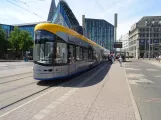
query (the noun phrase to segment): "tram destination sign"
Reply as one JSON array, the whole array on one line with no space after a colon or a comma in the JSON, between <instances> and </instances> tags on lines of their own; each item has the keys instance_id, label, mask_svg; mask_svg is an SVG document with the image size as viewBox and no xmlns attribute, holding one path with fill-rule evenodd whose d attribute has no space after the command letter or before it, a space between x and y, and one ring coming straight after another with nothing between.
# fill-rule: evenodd
<instances>
[{"instance_id":1,"label":"tram destination sign","mask_svg":"<svg viewBox=\"0 0 161 120\"><path fill-rule=\"evenodd\" d=\"M122 42L114 42L114 48L122 48Z\"/></svg>"}]
</instances>

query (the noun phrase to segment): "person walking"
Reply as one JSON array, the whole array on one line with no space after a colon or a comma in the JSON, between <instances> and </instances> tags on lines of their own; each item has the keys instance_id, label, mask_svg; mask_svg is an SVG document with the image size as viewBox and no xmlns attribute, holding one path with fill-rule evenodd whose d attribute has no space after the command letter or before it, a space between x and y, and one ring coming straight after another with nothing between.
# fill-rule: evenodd
<instances>
[{"instance_id":1,"label":"person walking","mask_svg":"<svg viewBox=\"0 0 161 120\"><path fill-rule=\"evenodd\" d=\"M158 59L160 63L161 57L161 56L160 54L158 58Z\"/></svg>"},{"instance_id":2,"label":"person walking","mask_svg":"<svg viewBox=\"0 0 161 120\"><path fill-rule=\"evenodd\" d=\"M120 66L122 66L122 57L120 56L119 58Z\"/></svg>"}]
</instances>

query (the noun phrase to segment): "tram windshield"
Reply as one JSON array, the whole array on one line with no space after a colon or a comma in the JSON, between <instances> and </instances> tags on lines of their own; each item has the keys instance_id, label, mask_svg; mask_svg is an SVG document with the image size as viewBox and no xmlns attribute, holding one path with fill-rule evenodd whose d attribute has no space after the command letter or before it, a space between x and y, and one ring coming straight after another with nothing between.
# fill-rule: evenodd
<instances>
[{"instance_id":1,"label":"tram windshield","mask_svg":"<svg viewBox=\"0 0 161 120\"><path fill-rule=\"evenodd\" d=\"M34 55L34 61L39 62L37 63L47 64L51 64L53 60L52 57L53 59L53 55L54 49L53 51L54 39L54 34L51 33L47 31L42 31L42 30L40 31L36 31L35 34L35 40Z\"/></svg>"}]
</instances>

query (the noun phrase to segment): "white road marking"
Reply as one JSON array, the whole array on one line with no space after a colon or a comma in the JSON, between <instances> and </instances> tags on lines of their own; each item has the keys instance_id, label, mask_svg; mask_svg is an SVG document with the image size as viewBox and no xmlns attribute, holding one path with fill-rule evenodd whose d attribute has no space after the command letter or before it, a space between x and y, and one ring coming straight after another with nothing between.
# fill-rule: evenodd
<instances>
[{"instance_id":1,"label":"white road marking","mask_svg":"<svg viewBox=\"0 0 161 120\"><path fill-rule=\"evenodd\" d=\"M129 77L132 78L140 78L144 77L144 74L127 74L128 79Z\"/></svg>"},{"instance_id":2,"label":"white road marking","mask_svg":"<svg viewBox=\"0 0 161 120\"><path fill-rule=\"evenodd\" d=\"M157 77L161 77L161 76L154 76Z\"/></svg>"},{"instance_id":3,"label":"white road marking","mask_svg":"<svg viewBox=\"0 0 161 120\"><path fill-rule=\"evenodd\" d=\"M141 116L139 112L138 108L136 104L136 102L134 98L134 96L131 89L128 78L126 72L125 68L124 66L124 71L126 80L128 87L130 95L132 102L133 107L136 120L141 120Z\"/></svg>"},{"instance_id":4,"label":"white road marking","mask_svg":"<svg viewBox=\"0 0 161 120\"><path fill-rule=\"evenodd\" d=\"M146 79L141 79L137 80L129 80L129 83L132 84L145 83L152 83L150 84L155 83L153 81Z\"/></svg>"},{"instance_id":5,"label":"white road marking","mask_svg":"<svg viewBox=\"0 0 161 120\"><path fill-rule=\"evenodd\" d=\"M52 109L56 107L68 98L78 90L81 88L73 88L70 90L65 94L56 100L45 108L38 113L32 117L32 119L39 120L40 120L45 117L48 113L52 111ZM105 66L100 69L94 74L91 75L93 76L88 77L88 78L78 85L75 87L81 87L91 80L91 79L104 69L106 66ZM41 111L49 111L47 112L46 113L45 115L44 112Z\"/></svg>"},{"instance_id":6,"label":"white road marking","mask_svg":"<svg viewBox=\"0 0 161 120\"><path fill-rule=\"evenodd\" d=\"M154 69L145 69L148 71L158 71L160 70Z\"/></svg>"},{"instance_id":7,"label":"white road marking","mask_svg":"<svg viewBox=\"0 0 161 120\"><path fill-rule=\"evenodd\" d=\"M146 79L145 80L145 75L143 74L127 74L127 77L130 78L135 78L136 79L137 78L139 80L134 80L130 79L132 80L129 79L129 83L132 84L145 83L155 83L150 80Z\"/></svg>"},{"instance_id":8,"label":"white road marking","mask_svg":"<svg viewBox=\"0 0 161 120\"><path fill-rule=\"evenodd\" d=\"M131 68L127 68L125 69L130 70L139 71L141 69Z\"/></svg>"}]
</instances>

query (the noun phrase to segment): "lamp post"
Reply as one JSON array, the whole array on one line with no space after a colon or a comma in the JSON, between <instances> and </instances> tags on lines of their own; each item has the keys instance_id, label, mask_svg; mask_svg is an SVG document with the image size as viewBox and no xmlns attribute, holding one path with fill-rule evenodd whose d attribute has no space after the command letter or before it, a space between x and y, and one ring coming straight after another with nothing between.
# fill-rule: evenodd
<instances>
[{"instance_id":1,"label":"lamp post","mask_svg":"<svg viewBox=\"0 0 161 120\"><path fill-rule=\"evenodd\" d=\"M150 25L149 27L149 54L148 55L150 61Z\"/></svg>"},{"instance_id":2,"label":"lamp post","mask_svg":"<svg viewBox=\"0 0 161 120\"><path fill-rule=\"evenodd\" d=\"M154 25L154 19L151 23L151 21L148 22L147 19L145 23L147 27L148 24L149 28L149 47L148 56L150 61L150 44L151 46L150 41L150 31L151 25Z\"/></svg>"}]
</instances>

